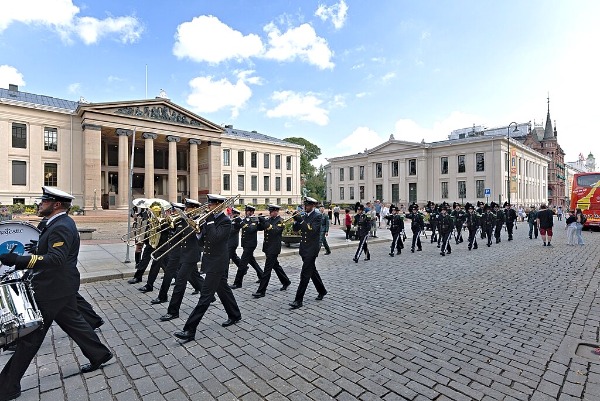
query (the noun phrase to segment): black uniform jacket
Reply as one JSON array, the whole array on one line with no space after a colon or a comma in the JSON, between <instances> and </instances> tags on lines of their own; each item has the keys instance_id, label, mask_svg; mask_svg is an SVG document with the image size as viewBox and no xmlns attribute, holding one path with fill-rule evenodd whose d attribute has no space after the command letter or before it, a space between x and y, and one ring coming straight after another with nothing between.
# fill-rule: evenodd
<instances>
[{"instance_id":1,"label":"black uniform jacket","mask_svg":"<svg viewBox=\"0 0 600 401\"><path fill-rule=\"evenodd\" d=\"M187 236L187 237L181 244L179 252L180 252L180 263L198 263L200 260L200 244L195 231L188 224L184 224L184 226L181 230L181 234L175 241L180 241Z\"/></svg>"},{"instance_id":2,"label":"black uniform jacket","mask_svg":"<svg viewBox=\"0 0 600 401\"><path fill-rule=\"evenodd\" d=\"M479 216L475 213L469 213L469 211L466 215L465 223L468 228L471 229L476 229L479 225L479 220L480 216Z\"/></svg>"},{"instance_id":3,"label":"black uniform jacket","mask_svg":"<svg viewBox=\"0 0 600 401\"><path fill-rule=\"evenodd\" d=\"M273 218L259 218L260 225L260 229L264 230L264 235L263 246L262 251L266 254L273 254L278 255L281 251L281 241L282 233L284 229L283 219L279 216Z\"/></svg>"},{"instance_id":4,"label":"black uniform jacket","mask_svg":"<svg viewBox=\"0 0 600 401\"><path fill-rule=\"evenodd\" d=\"M395 215L389 215L390 219L390 231L393 233L397 233L401 232L404 228L404 223L403 218L401 215L397 214Z\"/></svg>"},{"instance_id":5,"label":"black uniform jacket","mask_svg":"<svg viewBox=\"0 0 600 401\"><path fill-rule=\"evenodd\" d=\"M204 251L202 259L202 270L208 273L213 272L226 271L229 266L228 239L231 229L231 220L223 212L215 216L209 216L206 222L203 226L201 239L204 247Z\"/></svg>"},{"instance_id":6,"label":"black uniform jacket","mask_svg":"<svg viewBox=\"0 0 600 401\"><path fill-rule=\"evenodd\" d=\"M451 215L447 214L446 215L442 214L440 214L438 218L438 228L441 234L442 233L447 233L453 230L455 224L453 219Z\"/></svg>"},{"instance_id":7,"label":"black uniform jacket","mask_svg":"<svg viewBox=\"0 0 600 401\"><path fill-rule=\"evenodd\" d=\"M241 227L241 222L242 220L240 216L236 216L235 218L231 219L231 231L228 240L228 247L229 249L233 248L234 249L238 247L239 243L239 234Z\"/></svg>"},{"instance_id":8,"label":"black uniform jacket","mask_svg":"<svg viewBox=\"0 0 600 401\"><path fill-rule=\"evenodd\" d=\"M36 299L43 300L51 300L74 294L79 290L80 276L77 266L77 260L80 244L79 234L74 221L66 213L55 218L41 232L35 255L20 256L16 258L16 269L32 269L32 278L31 282L34 290Z\"/></svg>"},{"instance_id":9,"label":"black uniform jacket","mask_svg":"<svg viewBox=\"0 0 600 401\"><path fill-rule=\"evenodd\" d=\"M241 222L241 244L242 248L256 248L257 244L257 232L259 229L258 224L259 222L257 216L252 216L243 218Z\"/></svg>"},{"instance_id":10,"label":"black uniform jacket","mask_svg":"<svg viewBox=\"0 0 600 401\"><path fill-rule=\"evenodd\" d=\"M354 215L354 225L357 226L357 233L359 237L363 237L368 235L371 229L371 218L369 214L364 212Z\"/></svg>"},{"instance_id":11,"label":"black uniform jacket","mask_svg":"<svg viewBox=\"0 0 600 401\"><path fill-rule=\"evenodd\" d=\"M484 213L480 219L480 223L482 228L484 231L495 226L496 222L496 215L492 212L488 210Z\"/></svg>"},{"instance_id":12,"label":"black uniform jacket","mask_svg":"<svg viewBox=\"0 0 600 401\"><path fill-rule=\"evenodd\" d=\"M320 236L322 217L321 213L317 210L313 210L310 214L304 214L299 221L297 220L294 222L293 231L301 231L301 239L299 253L301 257L317 257L320 249Z\"/></svg>"},{"instance_id":13,"label":"black uniform jacket","mask_svg":"<svg viewBox=\"0 0 600 401\"><path fill-rule=\"evenodd\" d=\"M413 231L417 231L424 230L425 225L424 222L423 215L419 212L412 212L408 214L407 213L406 217L411 220L411 228Z\"/></svg>"}]
</instances>

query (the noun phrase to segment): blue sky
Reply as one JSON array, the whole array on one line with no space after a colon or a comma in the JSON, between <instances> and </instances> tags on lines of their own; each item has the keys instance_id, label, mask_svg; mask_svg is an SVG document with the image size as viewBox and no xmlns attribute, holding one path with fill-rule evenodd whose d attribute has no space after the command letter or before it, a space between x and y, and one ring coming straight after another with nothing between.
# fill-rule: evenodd
<instances>
[{"instance_id":1,"label":"blue sky","mask_svg":"<svg viewBox=\"0 0 600 401\"><path fill-rule=\"evenodd\" d=\"M591 151L600 160L596 98L600 95L600 65L598 53L600 1L518 0L494 1L415 1L385 0L374 2L347 0L315 1L240 0L230 1L153 1L3 0L0 18L0 87L16 82L23 91L74 100L81 96L92 102L138 99L146 98L145 73L148 69L147 97L154 98L163 88L171 100L218 124L228 124L280 138L295 136L304 137L321 147L324 158L349 154L376 146L394 134L396 139L415 141L444 140L451 130L476 125L498 127L514 121L544 123L547 109L546 99L549 92L551 116L557 123L559 141L569 162Z\"/></svg>"}]
</instances>

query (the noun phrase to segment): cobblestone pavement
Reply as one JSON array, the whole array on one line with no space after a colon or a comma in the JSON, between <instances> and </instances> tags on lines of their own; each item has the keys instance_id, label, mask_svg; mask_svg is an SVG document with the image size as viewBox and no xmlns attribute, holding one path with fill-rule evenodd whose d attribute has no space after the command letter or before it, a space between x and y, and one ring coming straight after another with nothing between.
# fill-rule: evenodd
<instances>
[{"instance_id":1,"label":"cobblestone pavement","mask_svg":"<svg viewBox=\"0 0 600 401\"><path fill-rule=\"evenodd\" d=\"M179 346L171 333L180 329L198 298L187 294L179 318L162 324L156 320L166 312L166 304L155 306L148 303L157 293L142 294L122 279L83 284L81 293L95 303L107 322L99 334L117 356L104 369L85 375L78 374L79 365L88 361L55 324L23 382L23 400L231 400L357 400L600 400L600 357L592 354L593 346L599 343L599 288L600 233L584 232L586 246L567 247L561 221L557 223L553 247L543 247L540 240L528 240L524 224L520 224L513 242L506 242L506 233L501 244L468 252L465 244L453 245L453 254L442 257L436 247L425 241L423 252L410 253L407 246L401 256L388 257L389 243L372 244L372 261L352 263L353 248L334 249L332 255L317 258L317 265L329 293L323 301L316 301L314 287L310 285L302 308L291 312L286 305L293 299L301 265L299 256L285 256L280 261L294 282L287 292L280 292L275 275L265 298L254 300L251 295L257 288L253 271L246 278L243 289L234 290L244 318L239 324L224 328L219 324L227 318L219 301L212 305L200 325L195 341ZM0 355L2 367L10 354Z\"/></svg>"}]
</instances>

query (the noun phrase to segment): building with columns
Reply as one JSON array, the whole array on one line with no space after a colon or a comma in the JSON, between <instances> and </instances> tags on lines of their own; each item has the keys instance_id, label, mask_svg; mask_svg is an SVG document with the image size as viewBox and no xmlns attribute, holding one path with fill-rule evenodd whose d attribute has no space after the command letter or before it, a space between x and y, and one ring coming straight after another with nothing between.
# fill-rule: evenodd
<instances>
[{"instance_id":1,"label":"building with columns","mask_svg":"<svg viewBox=\"0 0 600 401\"><path fill-rule=\"evenodd\" d=\"M228 196L240 195L240 204L280 200L284 204L295 204L301 201L300 174L300 154L302 147L263 134L221 127L162 97L152 99L98 103L76 102L22 92L12 85L8 90L0 88L0 153L5 167L0 169L0 201L4 204L22 203L31 204L40 194L42 185L55 186L73 194L75 199L74 203L87 211L111 208L127 209L131 175L133 197L160 198L175 202L185 197L201 199L203 194L218 193ZM223 158L228 152L248 162L248 166L228 166ZM255 157L265 159L266 155L273 158L273 167L251 167ZM274 184L257 188L253 173L271 179ZM284 168L276 169L276 159L283 163ZM231 186L233 174L238 185Z\"/></svg>"}]
</instances>

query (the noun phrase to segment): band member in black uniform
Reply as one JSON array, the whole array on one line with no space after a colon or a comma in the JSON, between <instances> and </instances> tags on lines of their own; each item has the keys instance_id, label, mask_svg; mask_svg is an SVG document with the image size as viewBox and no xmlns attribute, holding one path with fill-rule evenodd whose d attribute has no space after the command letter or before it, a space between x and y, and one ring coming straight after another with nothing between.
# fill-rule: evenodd
<instances>
[{"instance_id":1,"label":"band member in black uniform","mask_svg":"<svg viewBox=\"0 0 600 401\"><path fill-rule=\"evenodd\" d=\"M453 217L456 233L455 241L457 245L458 244L463 242L462 233L462 229L465 219L465 211L461 210L461 205L457 202L453 202L453 210L451 214L449 214Z\"/></svg>"},{"instance_id":2,"label":"band member in black uniform","mask_svg":"<svg viewBox=\"0 0 600 401\"><path fill-rule=\"evenodd\" d=\"M0 254L0 263L20 269L29 269L33 272L31 280L35 299L43 318L43 326L18 340L14 354L5 365L0 374L0 397L7 400L19 397L21 393L20 381L41 346L48 331L54 321L74 340L90 363L81 367L81 372L86 373L97 369L114 357L109 349L101 343L97 335L89 324L83 318L77 307L76 295L79 289L80 277L77 267L77 259L80 243L79 235L75 223L67 214L74 196L53 188L43 187L42 203L38 210L38 216L47 218L47 226L41 233L37 244L38 254L20 256L15 253Z\"/></svg>"},{"instance_id":3,"label":"band member in black uniform","mask_svg":"<svg viewBox=\"0 0 600 401\"><path fill-rule=\"evenodd\" d=\"M365 212L363 205L359 205L357 209L357 214L355 214L354 219L353 225L357 226L357 236L359 240L359 244L354 257L352 261L358 262L362 252L365 251L365 261L370 260L370 254L367 243L372 224L371 218L371 214Z\"/></svg>"},{"instance_id":4,"label":"band member in black uniform","mask_svg":"<svg viewBox=\"0 0 600 401\"><path fill-rule=\"evenodd\" d=\"M479 217L483 216L484 212L484 202L480 201L477 201L477 207L475 210L475 214L479 216ZM484 229L482 228L481 227L480 233L480 237L481 239L485 239L486 237L486 233Z\"/></svg>"},{"instance_id":5,"label":"band member in black uniform","mask_svg":"<svg viewBox=\"0 0 600 401\"><path fill-rule=\"evenodd\" d=\"M392 242L390 251L389 255L393 257L395 253L399 255L404 247L402 239L402 232L404 229L404 224L403 217L398 214L399 209L395 206L393 204L390 208L391 215L386 216L389 222L389 227L392 234Z\"/></svg>"},{"instance_id":6,"label":"band member in black uniform","mask_svg":"<svg viewBox=\"0 0 600 401\"><path fill-rule=\"evenodd\" d=\"M448 209L447 206L443 205L441 211L438 221L438 227L441 238L441 250L440 254L444 257L446 253L451 254L450 237L455 226L452 216L447 213Z\"/></svg>"},{"instance_id":7,"label":"band member in black uniform","mask_svg":"<svg viewBox=\"0 0 600 401\"><path fill-rule=\"evenodd\" d=\"M422 247L420 238L420 234L424 229L425 226L423 217L419 211L417 204L411 204L409 208L410 213L406 215L406 218L411 219L411 230L413 234L412 242L411 247L411 252L414 253L415 251L415 246L417 247L417 251L422 251Z\"/></svg>"},{"instance_id":8,"label":"band member in black uniform","mask_svg":"<svg viewBox=\"0 0 600 401\"><path fill-rule=\"evenodd\" d=\"M237 253L237 249L239 245L240 230L242 224L242 220L240 216L241 212L237 209L233 208L231 211L231 231L228 240L228 250L230 259L239 270L240 266L241 260Z\"/></svg>"},{"instance_id":9,"label":"band member in black uniform","mask_svg":"<svg viewBox=\"0 0 600 401\"><path fill-rule=\"evenodd\" d=\"M512 241L513 239L513 231L514 225L517 219L517 215L515 210L511 207L510 203L506 202L505 202L503 206L504 208L504 214L506 226L508 234L508 241Z\"/></svg>"},{"instance_id":10,"label":"band member in black uniform","mask_svg":"<svg viewBox=\"0 0 600 401\"><path fill-rule=\"evenodd\" d=\"M149 245L147 228L140 231L144 233L141 238L139 238L140 243L136 243L135 272L133 277L128 280L128 284L135 284L141 282L145 271L151 260L151 255L155 248L150 247ZM147 227L149 219L149 213L153 213L152 209L147 208L141 210L136 219L140 222L140 226ZM137 256L138 251L141 253Z\"/></svg>"},{"instance_id":11,"label":"band member in black uniform","mask_svg":"<svg viewBox=\"0 0 600 401\"><path fill-rule=\"evenodd\" d=\"M465 221L464 225L467 227L469 235L468 238L468 250L477 249L478 247L476 239L476 235L479 225L479 216L475 212L474 206L468 202L464 205L467 212L465 216Z\"/></svg>"},{"instance_id":12,"label":"band member in black uniform","mask_svg":"<svg viewBox=\"0 0 600 401\"><path fill-rule=\"evenodd\" d=\"M296 309L302 307L304 294L311 279L318 293L317 300L322 300L327 293L320 276L316 268L315 262L320 250L320 235L322 216L320 212L315 209L318 202L316 199L307 196L304 201L304 207L305 213L298 214L294 216L294 222L293 231L301 231L301 239L299 253L302 259L303 264L300 276L300 282L296 293L295 300L289 304L290 309Z\"/></svg>"},{"instance_id":13,"label":"band member in black uniform","mask_svg":"<svg viewBox=\"0 0 600 401\"><path fill-rule=\"evenodd\" d=\"M241 314L233 293L227 282L227 278L229 266L229 255L227 251L228 239L231 229L231 222L229 218L222 210L207 217L206 221L201 230L201 239L204 249L202 260L203 270L207 274L201 289L201 294L197 305L188 318L182 330L173 334L183 343L194 340L197 327L211 303L216 292L229 318L221 326L226 327L235 324L241 320ZM208 193L208 211L213 211L217 208L222 207L225 200L223 196Z\"/></svg>"},{"instance_id":14,"label":"band member in black uniform","mask_svg":"<svg viewBox=\"0 0 600 401\"><path fill-rule=\"evenodd\" d=\"M503 210L500 210L500 205L492 201L492 205L494 209L494 213L496 217L495 226L494 236L497 244L501 242L501 231L505 220L505 216Z\"/></svg>"},{"instance_id":15,"label":"band member in black uniform","mask_svg":"<svg viewBox=\"0 0 600 401\"><path fill-rule=\"evenodd\" d=\"M485 232L485 236L487 237L487 246L490 247L492 243L492 237L496 221L496 217L492 210L492 206L486 204L482 207L484 212L481 218L480 217L481 230Z\"/></svg>"},{"instance_id":16,"label":"band member in black uniform","mask_svg":"<svg viewBox=\"0 0 600 401\"><path fill-rule=\"evenodd\" d=\"M179 310L184 296L188 281L200 292L204 279L200 274L198 270L198 263L201 258L201 251L198 238L194 229L185 218L180 218L177 224L183 227L177 231L177 235L175 241L183 241L179 248L169 251L169 255L175 252L180 253L179 264L175 272L175 286L168 307L167 314L160 318L161 321L167 321L179 317ZM199 202L191 199L185 199L185 213L190 213L201 205ZM166 284L166 291L168 291L173 275L172 269L169 268L169 273L165 272L161 292ZM158 303L156 299L153 303Z\"/></svg>"},{"instance_id":17,"label":"band member in black uniform","mask_svg":"<svg viewBox=\"0 0 600 401\"><path fill-rule=\"evenodd\" d=\"M259 230L258 217L254 216L255 206L247 205L245 209L246 216L241 223L241 244L243 251L239 267L233 283L230 287L233 289L241 288L244 276L245 276L248 270L248 263L255 269L258 278L257 282L260 282L263 275L263 271L257 263L253 253L257 246L257 231Z\"/></svg>"},{"instance_id":18,"label":"band member in black uniform","mask_svg":"<svg viewBox=\"0 0 600 401\"><path fill-rule=\"evenodd\" d=\"M430 201L429 200L425 210L429 216L429 224L432 232L431 235L431 243L437 242L438 238L437 229L437 220L439 213L439 208L437 204L433 204L433 202Z\"/></svg>"},{"instance_id":19,"label":"band member in black uniform","mask_svg":"<svg viewBox=\"0 0 600 401\"><path fill-rule=\"evenodd\" d=\"M162 231L158 234L158 241L151 240L151 235L150 230L147 230L144 241L144 246L140 262L136 264L136 271L133 277L127 283L134 284L142 281L143 275L147 267L150 263L152 261L148 278L147 284L139 288L140 291L145 292L153 291L153 284L161 268L166 261L162 260L158 261L153 261L151 256L154 251L168 239L169 234L168 230L163 230L166 226L166 222L158 223L161 218L159 217L163 210L161 205L153 204L147 211L149 220L148 224L154 224L157 232ZM154 213L154 217L148 215Z\"/></svg>"},{"instance_id":20,"label":"band member in black uniform","mask_svg":"<svg viewBox=\"0 0 600 401\"><path fill-rule=\"evenodd\" d=\"M291 283L288 277L278 261L278 256L281 252L281 238L285 225L282 218L279 215L280 206L272 204L268 206L269 214L269 218L265 218L259 217L259 221L260 227L264 232L263 248L262 249L266 257L264 271L257 291L251 295L256 298L264 297L270 280L272 270L274 270L282 285L280 289L282 291L286 290Z\"/></svg>"}]
</instances>

